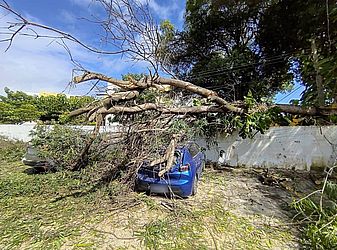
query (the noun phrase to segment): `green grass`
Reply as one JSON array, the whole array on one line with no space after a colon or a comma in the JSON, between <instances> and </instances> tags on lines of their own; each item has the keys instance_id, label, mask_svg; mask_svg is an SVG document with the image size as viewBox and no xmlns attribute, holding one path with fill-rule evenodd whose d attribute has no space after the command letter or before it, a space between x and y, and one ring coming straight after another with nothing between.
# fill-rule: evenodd
<instances>
[{"instance_id":1,"label":"green grass","mask_svg":"<svg viewBox=\"0 0 337 250\"><path fill-rule=\"evenodd\" d=\"M79 179L73 178L72 173L57 173L51 174L29 175L23 172L27 168L18 162L10 163L1 162L0 175L0 249L58 249L66 242L71 241L75 236L78 241L78 247L84 248L88 248L95 243L95 237L86 234L84 239L81 239L83 225L100 219L100 202L105 199L107 199L105 194L98 192L90 193L92 192L85 193L86 189L83 189ZM81 195L83 191L85 195Z\"/></svg>"},{"instance_id":2,"label":"green grass","mask_svg":"<svg viewBox=\"0 0 337 250\"><path fill-rule=\"evenodd\" d=\"M2 136L0 136L0 161L12 162L21 160L22 156L24 155L26 148L26 143L20 141L16 141L10 140Z\"/></svg>"},{"instance_id":3,"label":"green grass","mask_svg":"<svg viewBox=\"0 0 337 250\"><path fill-rule=\"evenodd\" d=\"M254 222L255 218L240 216L229 210L220 194L210 195L201 200L188 199L184 200L171 200L147 196L144 194L126 193L121 184L111 183L107 186L93 189L93 185L87 184L88 178L79 178L80 173L64 172L31 175L24 172L28 168L17 161L0 161L0 249L107 249L127 249L130 245L139 249L268 249L281 246L294 238L291 234L276 228L271 228L263 224L259 225ZM222 187L227 184L224 178L215 174L206 172L202 180ZM118 239L115 234L131 238L129 245L124 245L124 241L117 243ZM172 205L172 212L162 206L161 201ZM125 235L125 231L132 232Z\"/></svg>"}]
</instances>

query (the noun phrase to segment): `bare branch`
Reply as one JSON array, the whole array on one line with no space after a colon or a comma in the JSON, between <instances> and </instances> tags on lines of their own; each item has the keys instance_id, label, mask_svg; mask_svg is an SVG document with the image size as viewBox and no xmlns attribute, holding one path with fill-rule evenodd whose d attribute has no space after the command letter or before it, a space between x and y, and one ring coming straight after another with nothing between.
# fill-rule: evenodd
<instances>
[{"instance_id":1,"label":"bare branch","mask_svg":"<svg viewBox=\"0 0 337 250\"><path fill-rule=\"evenodd\" d=\"M337 113L337 109L332 107L318 107L320 108L312 107L305 107L293 105L283 104L276 104L271 106L272 108L275 107L279 109L279 111L286 113L293 114L308 116L323 116L336 115Z\"/></svg>"},{"instance_id":2,"label":"bare branch","mask_svg":"<svg viewBox=\"0 0 337 250\"><path fill-rule=\"evenodd\" d=\"M167 107L160 105L152 103L147 103L139 105L130 107L122 106L113 106L109 109L104 109L104 108L98 111L98 113L105 115L110 114L127 114L138 113L148 111L156 111L160 112L164 114L191 114L214 113L226 113L226 111L216 106L206 106L184 107L180 107L176 108L172 107Z\"/></svg>"},{"instance_id":3,"label":"bare branch","mask_svg":"<svg viewBox=\"0 0 337 250\"><path fill-rule=\"evenodd\" d=\"M74 83L81 83L86 81L95 80L99 80L107 82L117 86L123 89L127 90L131 90L139 88L139 86L134 84L129 81L126 81L118 80L114 78L106 76L102 74L89 72L85 72L83 75L74 77L73 80Z\"/></svg>"}]
</instances>

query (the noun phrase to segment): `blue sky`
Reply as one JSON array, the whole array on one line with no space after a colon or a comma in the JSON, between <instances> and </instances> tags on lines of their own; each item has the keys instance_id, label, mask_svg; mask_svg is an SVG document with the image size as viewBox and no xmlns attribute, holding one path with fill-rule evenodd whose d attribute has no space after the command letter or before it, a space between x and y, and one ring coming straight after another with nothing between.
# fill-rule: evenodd
<instances>
[{"instance_id":1,"label":"blue sky","mask_svg":"<svg viewBox=\"0 0 337 250\"><path fill-rule=\"evenodd\" d=\"M88 84L83 84L70 89L68 84L72 76L72 70L75 66L71 62L67 53L63 48L56 43L45 39L35 39L27 37L17 37L9 50L5 52L7 44L0 42L0 94L4 94L3 90L6 86L11 89L24 91L29 93L50 92L63 92L67 94L86 94L91 86ZM98 26L83 19L99 12L96 6L89 0L61 0L57 1L53 0L6 0L12 7L30 20L50 26L54 27L72 34L84 42L95 46L99 46L99 39L101 31ZM118 56L101 56L87 51L83 48L75 44L68 44L72 52L72 56L86 68L90 70L100 72L118 78L123 74L129 72L147 72L146 65L142 63L136 64L124 57ZM149 7L158 23L164 19L169 19L178 29L182 29L185 4L185 0L149 0ZM275 98L282 103L287 103L292 99L297 98L303 89L295 86L296 91L279 94ZM5 15L0 9L0 27L4 27L8 21L12 20L11 15ZM0 36L0 40L4 38Z\"/></svg>"},{"instance_id":2,"label":"blue sky","mask_svg":"<svg viewBox=\"0 0 337 250\"><path fill-rule=\"evenodd\" d=\"M25 37L17 37L9 50L5 52L7 45L6 43L0 43L0 94L4 94L3 90L6 86L14 90L20 90L31 93L48 92L59 92L64 91L68 94L85 94L90 87L90 84L83 84L71 89L67 87L72 75L72 70L74 66L69 59L69 56L63 48L56 43L45 39L36 39ZM64 0L60 1L50 0L8 0L7 2L16 10L21 13L30 20L54 27L72 34L85 43L100 47L99 40L101 32L99 26L82 19L87 18L92 14L99 14L99 9L89 0ZM87 51L81 47L75 44L68 44L75 59L88 69L94 71L104 73L117 78L121 78L121 75L128 72L147 72L146 64L136 64L124 57L118 56L101 56ZM178 28L182 26L185 6L185 1L177 0L149 0L149 7L157 21L168 19L175 24ZM8 21L12 20L11 15L5 15L0 9L0 27L4 27ZM0 40L4 38L0 36Z\"/></svg>"}]
</instances>

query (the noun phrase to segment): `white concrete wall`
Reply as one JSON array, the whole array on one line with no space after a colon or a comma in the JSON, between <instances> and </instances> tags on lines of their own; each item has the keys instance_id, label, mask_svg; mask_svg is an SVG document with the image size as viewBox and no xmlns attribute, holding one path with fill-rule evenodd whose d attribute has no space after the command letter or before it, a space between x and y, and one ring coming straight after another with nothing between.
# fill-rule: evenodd
<instances>
[{"instance_id":1,"label":"white concrete wall","mask_svg":"<svg viewBox=\"0 0 337 250\"><path fill-rule=\"evenodd\" d=\"M34 128L35 124L23 124L19 125L7 124L0 124L0 136L4 136L10 139L19 140L26 142L28 142L30 139L31 138L30 133L33 128Z\"/></svg>"},{"instance_id":2,"label":"white concrete wall","mask_svg":"<svg viewBox=\"0 0 337 250\"><path fill-rule=\"evenodd\" d=\"M337 126L325 126L323 127L309 126L307 127L274 127L265 132L265 134L258 134L252 139L242 139L236 134L226 137L219 137L216 144L208 145L205 139L197 139L198 144L206 148L206 153L208 160L216 162L218 161L220 149L225 151L225 160L228 165L235 166L260 167L271 168L282 168L306 170L316 167L332 166L336 158L337 148ZM34 128L35 124L23 124L21 125L0 125L0 135L8 137L12 139L21 140L26 142L30 140L30 131ZM101 131L117 131L121 129L116 123L109 126L101 127ZM93 126L74 126L88 131L93 129Z\"/></svg>"},{"instance_id":3,"label":"white concrete wall","mask_svg":"<svg viewBox=\"0 0 337 250\"><path fill-rule=\"evenodd\" d=\"M326 126L322 127L310 126L305 127L274 127L270 129L263 134L258 133L253 139L242 139L236 133L226 138L222 137L217 138L217 145L212 145L208 147L205 139L199 139L198 143L202 146L207 148L206 153L208 160L216 162L218 161L220 149L225 151L225 160L228 165L233 166L261 167L268 168L283 168L305 170L309 170L312 168L322 168L333 165L336 158L337 134L337 126Z\"/></svg>"},{"instance_id":4,"label":"white concrete wall","mask_svg":"<svg viewBox=\"0 0 337 250\"><path fill-rule=\"evenodd\" d=\"M31 139L31 132L34 128L36 124L34 123L25 123L20 125L16 124L0 124L0 136L4 136L10 139L23 141L28 143ZM120 127L117 123L113 123L108 126L102 126L100 129L101 132L112 132L119 131ZM82 129L86 131L92 131L94 128L94 126L71 126L73 127Z\"/></svg>"}]
</instances>

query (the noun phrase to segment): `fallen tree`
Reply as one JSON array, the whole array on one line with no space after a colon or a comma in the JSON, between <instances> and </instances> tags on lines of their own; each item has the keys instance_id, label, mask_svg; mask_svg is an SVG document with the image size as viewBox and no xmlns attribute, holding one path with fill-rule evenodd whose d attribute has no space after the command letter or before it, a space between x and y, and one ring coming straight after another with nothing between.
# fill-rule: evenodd
<instances>
[{"instance_id":1,"label":"fallen tree","mask_svg":"<svg viewBox=\"0 0 337 250\"><path fill-rule=\"evenodd\" d=\"M11 14L16 19L8 25L8 37L0 42L8 42L8 49L12 46L14 39L20 35L24 36L57 40L71 54L66 42L73 42L94 53L111 55L120 54L126 55L134 61L146 61L149 65L149 74L138 80L130 76L125 80L120 80L81 68L80 73L71 80L74 85L89 82L95 84L99 81L105 82L115 86L115 93L106 92L103 98L75 111L70 112L69 117L85 115L89 121L96 121L95 129L87 139L85 145L71 165L71 170L79 170L85 167L89 161L88 155L91 147L99 136L99 129L107 115L116 115L112 118L120 124L122 129L107 137L96 154L108 149L110 144L121 151L124 156L118 155L122 160L108 162L112 172L111 176L118 176L118 173L124 173L123 180L132 183L139 167L145 159L150 159L153 165L157 162L166 162L166 167L159 172L163 175L172 166L172 153L176 145L193 138L196 134L215 135L222 132L229 133L237 129L243 137L252 136L258 131L262 132L275 122L285 113L306 116L328 116L337 114L337 109L329 107L304 107L293 105L267 104L258 102L251 94L238 102L229 102L215 91L186 81L179 80L165 68L165 47L169 34L154 22L146 5L134 0L112 1L98 0L96 2L106 11L107 15L106 19L99 22L106 32L104 39L109 41L115 50L110 51L100 50L84 43L72 35L51 27L32 22L13 9L4 0L0 4L0 8ZM33 28L50 32L46 35L40 34ZM168 74L172 77L161 77L159 71Z\"/></svg>"},{"instance_id":2,"label":"fallen tree","mask_svg":"<svg viewBox=\"0 0 337 250\"><path fill-rule=\"evenodd\" d=\"M88 107L77 110L70 113L70 117L89 112L93 113L93 110L98 113L103 115L125 113L137 113L152 110L158 111L163 113L182 114L215 113L222 113L231 112L241 114L247 112L247 107L241 104L234 103L234 104L228 102L224 99L218 96L216 92L193 84L189 82L173 79L159 77L153 78L145 78L140 81L136 81L132 79L129 81L122 81L96 73L90 72L86 72L79 76L74 77L73 82L77 84L92 80L98 80L105 81L120 88L121 92L115 93L105 98L100 108L94 107ZM214 104L206 106L185 107L187 106L173 107L169 107L152 103L148 103L140 105L128 107L124 106L113 105L113 103L117 103L121 101L127 101L135 98L139 96L139 92L149 88L154 88L160 90L164 89L166 84L172 87L176 90L180 90L192 93L200 96L206 98ZM312 116L328 116L337 114L337 109L334 107L303 107L298 105L280 104L275 104L265 105L257 103L257 109L260 106L265 106L265 110L275 108L280 112L297 115Z\"/></svg>"},{"instance_id":3,"label":"fallen tree","mask_svg":"<svg viewBox=\"0 0 337 250\"><path fill-rule=\"evenodd\" d=\"M239 117L243 121L252 115L256 114L267 113L272 110L279 114L285 113L308 116L329 116L337 113L336 108L324 107L319 108L311 107L304 107L292 105L276 104L267 105L256 103L254 105L243 102L229 103L223 99L215 92L188 82L178 80L159 77L154 78L146 77L138 81L131 79L127 81L122 81L96 73L90 72L84 72L83 74L74 78L74 83L77 84L92 80L104 80L114 85L119 88L118 92L108 95L99 103L95 103L91 106L74 111L69 114L70 117L74 117L80 114L86 114L88 119L92 121L96 119L96 124L101 124L102 119L107 115L111 114L123 117L133 117L137 116L141 117L141 121L132 125L126 123L127 126L131 128L130 132L134 131L132 126L144 123L147 126L136 126L138 130L144 131L143 137L154 131L169 131L170 124L166 122L158 126L157 122L153 128L143 121L149 119L149 114L156 114L156 119L161 121L163 116L172 115L169 119L173 120L183 115L184 119L190 119L195 120L206 117L211 114L219 117L228 114L234 117ZM166 96L171 99L170 94L179 92L185 95L204 103L204 104L196 106L190 106L179 103L181 102L168 104L160 101L142 103L138 98L146 91L154 91L160 97ZM242 129L246 135L256 130L262 132L270 126L276 120L271 116L261 129L260 124L250 124L242 128L234 126L226 127L226 132L230 132L236 129ZM173 139L171 139L167 150L165 155L153 160L154 163L167 161L167 168L163 169L162 175L170 168L171 164L169 155L172 153L172 147ZM168 91L162 92L166 85L173 87ZM217 129L220 131L224 131L222 124L218 124ZM121 133L120 136L130 136L130 133ZM84 151L79 160L85 157L86 151ZM162 136L162 133L156 133L156 136ZM77 165L75 169L79 169L81 165ZM213 121L209 120L210 124Z\"/></svg>"}]
</instances>

